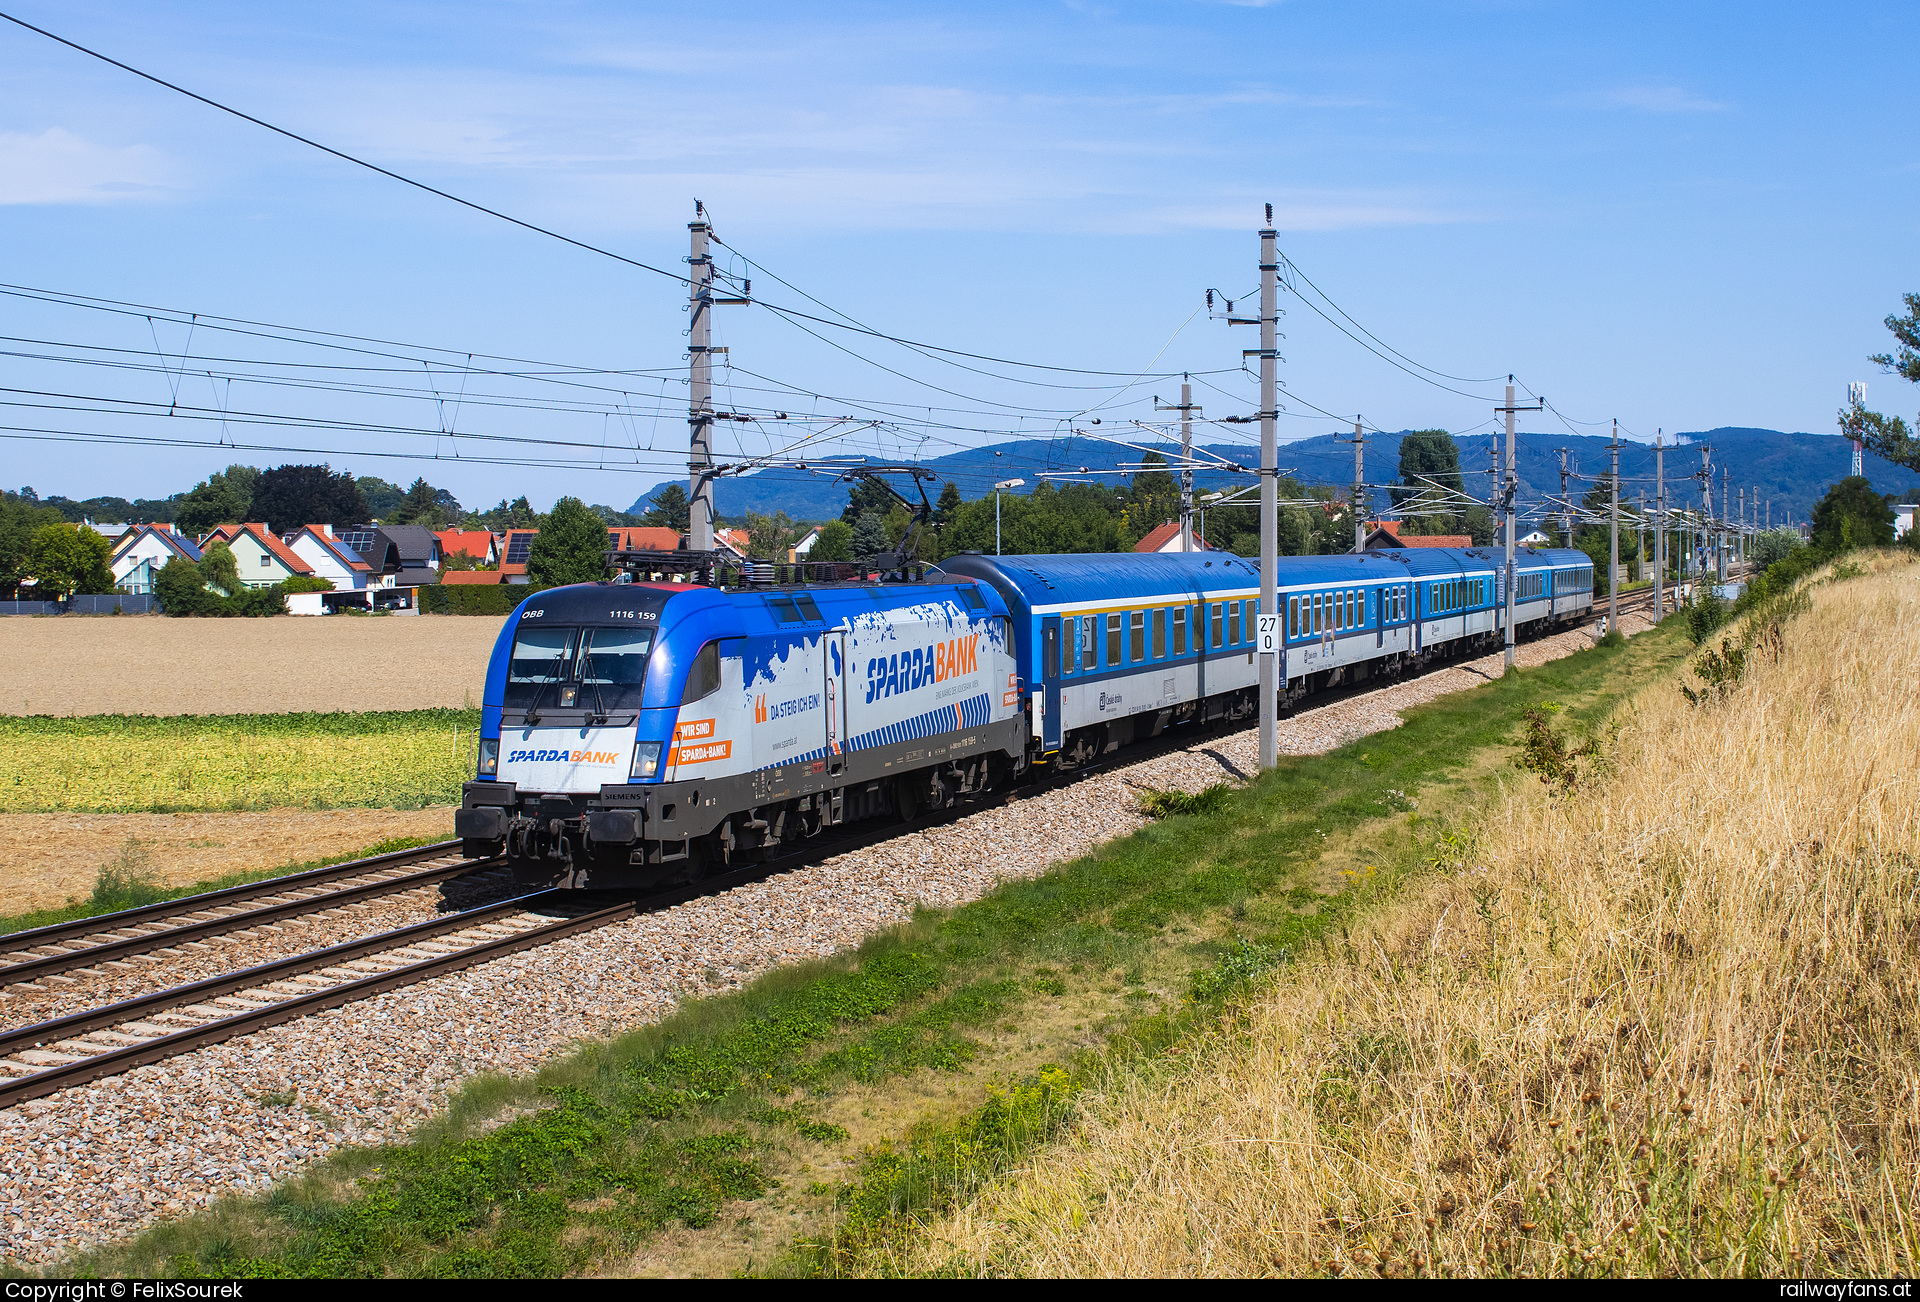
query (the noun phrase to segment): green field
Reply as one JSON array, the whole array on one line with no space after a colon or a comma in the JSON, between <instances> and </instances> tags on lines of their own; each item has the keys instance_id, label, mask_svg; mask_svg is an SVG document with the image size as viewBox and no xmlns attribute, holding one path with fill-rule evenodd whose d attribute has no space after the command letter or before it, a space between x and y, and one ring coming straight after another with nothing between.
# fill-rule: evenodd
<instances>
[{"instance_id":1,"label":"green field","mask_svg":"<svg viewBox=\"0 0 1920 1302\"><path fill-rule=\"evenodd\" d=\"M279 714L273 715L0 717L0 812L187 812L351 806L406 808L457 802L462 782L475 770L479 709L433 709L400 712Z\"/></svg>"}]
</instances>

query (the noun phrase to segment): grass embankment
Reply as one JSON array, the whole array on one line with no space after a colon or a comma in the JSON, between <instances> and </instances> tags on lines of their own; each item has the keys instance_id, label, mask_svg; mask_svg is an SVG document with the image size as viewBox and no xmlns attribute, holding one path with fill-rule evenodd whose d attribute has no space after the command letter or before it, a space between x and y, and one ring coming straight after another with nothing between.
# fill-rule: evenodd
<instances>
[{"instance_id":1,"label":"grass embankment","mask_svg":"<svg viewBox=\"0 0 1920 1302\"><path fill-rule=\"evenodd\" d=\"M1622 689L1679 658L1684 643L1676 623L1617 648L1598 648L1418 707L1404 726L1319 758L1290 759L1249 789L1160 806L1164 820L1034 880L1014 882L954 911L928 912L837 959L773 972L739 994L689 1002L667 1022L582 1051L527 1080L478 1080L408 1146L336 1155L299 1181L262 1199L241 1199L69 1264L69 1270L134 1274L549 1275L567 1272L881 1271L904 1263L923 1226L1056 1132L1085 1088L1156 1054L1180 1055L1261 972L1352 928L1359 913L1449 845L1450 830L1515 775L1507 762L1527 708L1548 697L1590 727L1605 719Z\"/></svg>"},{"instance_id":2,"label":"grass embankment","mask_svg":"<svg viewBox=\"0 0 1920 1302\"><path fill-rule=\"evenodd\" d=\"M322 868L356 859L395 852L433 843L424 837L391 838L356 851L254 871L231 873L182 885L158 884L145 875L143 859L132 846L122 852L120 863L101 867L90 896L53 907L0 917L0 935L121 911L273 878Z\"/></svg>"},{"instance_id":3,"label":"grass embankment","mask_svg":"<svg viewBox=\"0 0 1920 1302\"><path fill-rule=\"evenodd\" d=\"M354 806L405 808L458 801L461 783L475 770L479 710L435 709L398 712L177 716L0 717L0 812L185 812Z\"/></svg>"},{"instance_id":4,"label":"grass embankment","mask_svg":"<svg viewBox=\"0 0 1920 1302\"><path fill-rule=\"evenodd\" d=\"M1886 553L1761 605L1703 650L1687 683L1658 683L1620 713L1618 737L1596 759L1576 760L1536 723L1533 758L1561 780L1516 791L1492 812L1456 865L1303 948L1294 969L1188 1055L1146 1062L1084 1108L1074 1135L917 1242L911 1268L1066 1275L1912 1275L1920 1253L1920 860L1920 570Z\"/></svg>"}]
</instances>

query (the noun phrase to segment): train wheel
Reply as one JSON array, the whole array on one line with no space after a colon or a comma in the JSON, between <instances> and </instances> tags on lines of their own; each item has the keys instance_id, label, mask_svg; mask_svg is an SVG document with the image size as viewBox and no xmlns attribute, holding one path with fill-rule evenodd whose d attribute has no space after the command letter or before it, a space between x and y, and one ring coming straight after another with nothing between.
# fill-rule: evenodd
<instances>
[{"instance_id":1,"label":"train wheel","mask_svg":"<svg viewBox=\"0 0 1920 1302\"><path fill-rule=\"evenodd\" d=\"M894 803L899 822L903 824L912 824L921 812L921 803L916 781L911 777L903 777L896 780L894 791Z\"/></svg>"}]
</instances>

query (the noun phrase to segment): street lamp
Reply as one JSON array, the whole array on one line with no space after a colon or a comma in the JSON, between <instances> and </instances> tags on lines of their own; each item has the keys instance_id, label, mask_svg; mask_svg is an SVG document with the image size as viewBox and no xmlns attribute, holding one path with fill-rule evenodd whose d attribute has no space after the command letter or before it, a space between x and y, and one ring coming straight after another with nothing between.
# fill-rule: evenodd
<instances>
[{"instance_id":1,"label":"street lamp","mask_svg":"<svg viewBox=\"0 0 1920 1302\"><path fill-rule=\"evenodd\" d=\"M1001 556L1001 490L1009 490L1024 485L1025 481L1021 477L994 483L996 509L996 556Z\"/></svg>"},{"instance_id":2,"label":"street lamp","mask_svg":"<svg viewBox=\"0 0 1920 1302\"><path fill-rule=\"evenodd\" d=\"M1225 495L1221 492L1210 492L1200 496L1199 501L1202 505L1199 512L1200 516L1200 526L1199 535L1200 547L1202 551L1206 550L1205 530L1206 508L1204 504L1217 501Z\"/></svg>"}]
</instances>

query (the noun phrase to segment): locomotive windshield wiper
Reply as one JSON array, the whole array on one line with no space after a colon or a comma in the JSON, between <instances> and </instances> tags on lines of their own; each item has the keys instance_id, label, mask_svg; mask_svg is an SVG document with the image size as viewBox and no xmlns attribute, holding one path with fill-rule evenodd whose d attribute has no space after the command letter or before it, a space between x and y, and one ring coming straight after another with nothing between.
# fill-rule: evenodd
<instances>
[{"instance_id":1,"label":"locomotive windshield wiper","mask_svg":"<svg viewBox=\"0 0 1920 1302\"><path fill-rule=\"evenodd\" d=\"M538 707L547 685L559 681L558 673L550 673L538 685L533 698L525 710L524 721L530 725L538 724L540 718ZM564 657L558 650L553 658L556 666Z\"/></svg>"},{"instance_id":2,"label":"locomotive windshield wiper","mask_svg":"<svg viewBox=\"0 0 1920 1302\"><path fill-rule=\"evenodd\" d=\"M588 725L604 724L609 717L604 705L598 682L593 676L594 670L594 657L590 652L584 659L582 670L583 675L593 691L595 706L595 713L589 716Z\"/></svg>"}]
</instances>

